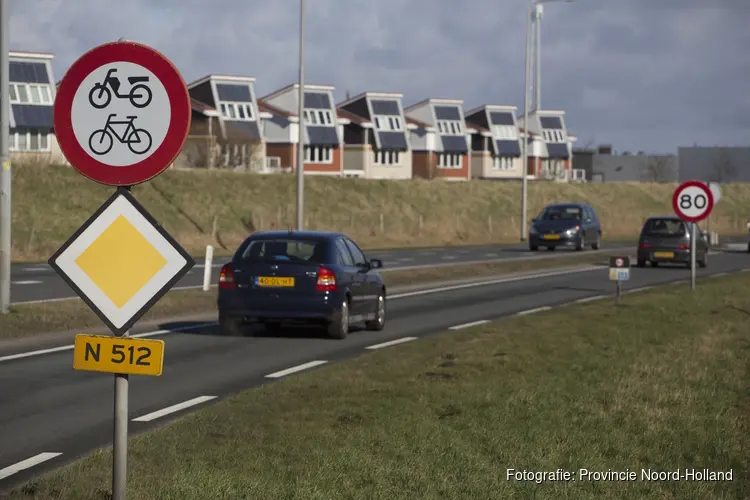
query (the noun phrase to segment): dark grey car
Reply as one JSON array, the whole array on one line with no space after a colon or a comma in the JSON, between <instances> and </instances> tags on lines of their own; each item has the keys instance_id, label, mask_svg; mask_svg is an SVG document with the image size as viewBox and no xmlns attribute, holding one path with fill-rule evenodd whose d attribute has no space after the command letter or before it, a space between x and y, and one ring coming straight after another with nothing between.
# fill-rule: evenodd
<instances>
[{"instance_id":1,"label":"dark grey car","mask_svg":"<svg viewBox=\"0 0 750 500\"><path fill-rule=\"evenodd\" d=\"M648 261L653 268L662 263L678 263L690 266L690 240L692 223L687 223L675 216L662 216L660 217L650 217L645 221L639 239L637 255L637 267L644 267ZM706 236L698 226L696 245L696 263L701 267L706 267L709 248Z\"/></svg>"},{"instance_id":2,"label":"dark grey car","mask_svg":"<svg viewBox=\"0 0 750 500\"><path fill-rule=\"evenodd\" d=\"M602 229L598 216L593 208L585 203L559 203L548 205L533 219L529 231L529 250L536 251L541 245L552 251L559 246L572 247L579 251L589 245L596 250L601 246Z\"/></svg>"}]
</instances>

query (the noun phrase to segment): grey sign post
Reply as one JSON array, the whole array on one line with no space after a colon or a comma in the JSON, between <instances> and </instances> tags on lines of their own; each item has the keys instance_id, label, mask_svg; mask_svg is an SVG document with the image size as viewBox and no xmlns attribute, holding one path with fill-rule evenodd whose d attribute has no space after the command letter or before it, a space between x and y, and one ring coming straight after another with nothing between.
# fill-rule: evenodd
<instances>
[{"instance_id":1,"label":"grey sign post","mask_svg":"<svg viewBox=\"0 0 750 500\"><path fill-rule=\"evenodd\" d=\"M672 201L673 209L676 215L686 222L691 224L690 249L690 263L691 275L690 286L691 290L695 290L696 282L696 261L698 230L697 223L709 217L714 204L714 196L712 191L707 184L701 181L693 180L685 182L678 186L674 192Z\"/></svg>"},{"instance_id":2,"label":"grey sign post","mask_svg":"<svg viewBox=\"0 0 750 500\"><path fill-rule=\"evenodd\" d=\"M11 165L9 153L9 129L10 115L9 92L9 0L0 0L0 313L6 313L10 310L11 268L11 208Z\"/></svg>"},{"instance_id":3,"label":"grey sign post","mask_svg":"<svg viewBox=\"0 0 750 500\"><path fill-rule=\"evenodd\" d=\"M626 256L610 257L609 262L609 276L610 280L615 281L616 287L615 300L615 304L619 305L622 293L622 289L621 282L629 280L630 276L630 258Z\"/></svg>"}]
</instances>

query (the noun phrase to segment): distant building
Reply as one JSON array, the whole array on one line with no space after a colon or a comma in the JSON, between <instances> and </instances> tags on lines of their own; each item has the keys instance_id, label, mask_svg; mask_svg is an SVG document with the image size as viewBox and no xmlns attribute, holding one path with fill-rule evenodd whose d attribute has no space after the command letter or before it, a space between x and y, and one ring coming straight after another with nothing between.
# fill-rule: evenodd
<instances>
[{"instance_id":1,"label":"distant building","mask_svg":"<svg viewBox=\"0 0 750 500\"><path fill-rule=\"evenodd\" d=\"M693 179L707 181L714 181L722 183L745 183L750 182L750 147L679 147L678 152L678 178L680 182Z\"/></svg>"},{"instance_id":2,"label":"distant building","mask_svg":"<svg viewBox=\"0 0 750 500\"><path fill-rule=\"evenodd\" d=\"M590 182L675 182L677 178L677 155L663 155L629 154L613 155L612 145L604 145L594 149L573 149L573 165L575 170L584 171L586 180Z\"/></svg>"}]
</instances>

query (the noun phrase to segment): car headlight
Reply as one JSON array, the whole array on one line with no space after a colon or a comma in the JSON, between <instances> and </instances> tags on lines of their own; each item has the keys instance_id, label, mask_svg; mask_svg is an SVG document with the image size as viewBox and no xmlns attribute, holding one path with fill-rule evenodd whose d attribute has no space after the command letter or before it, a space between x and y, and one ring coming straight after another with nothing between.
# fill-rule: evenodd
<instances>
[{"instance_id":1,"label":"car headlight","mask_svg":"<svg viewBox=\"0 0 750 500\"><path fill-rule=\"evenodd\" d=\"M568 229L566 232L567 235L574 235L580 228L580 226L576 226L576 227Z\"/></svg>"}]
</instances>

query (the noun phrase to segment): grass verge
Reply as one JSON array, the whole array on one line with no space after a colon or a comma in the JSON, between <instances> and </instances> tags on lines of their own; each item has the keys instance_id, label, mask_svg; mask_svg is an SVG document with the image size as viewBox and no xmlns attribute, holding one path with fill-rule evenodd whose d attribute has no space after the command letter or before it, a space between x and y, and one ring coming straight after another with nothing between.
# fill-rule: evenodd
<instances>
[{"instance_id":1,"label":"grass verge","mask_svg":"<svg viewBox=\"0 0 750 500\"><path fill-rule=\"evenodd\" d=\"M131 439L129 463L129 500L181 499L186 500L254 498L323 499L547 499L655 498L697 500L748 498L750 464L748 360L750 340L746 334L750 277L739 275L704 282L695 292L671 287L625 296L620 308L607 301L582 304L529 317L518 317L397 347L398 356L387 349L242 393L203 411L190 414L154 432ZM104 499L110 487L111 451L102 449L3 498L10 500ZM733 481L642 481L641 470L672 471L690 469L733 472ZM507 480L507 470L554 471L560 468L575 474L576 482ZM636 471L636 481L581 480L580 471Z\"/></svg>"},{"instance_id":2,"label":"grass verge","mask_svg":"<svg viewBox=\"0 0 750 500\"><path fill-rule=\"evenodd\" d=\"M31 304L22 304L14 305L10 313L0 317L0 340L15 338L42 333L97 327L102 325L101 321L84 302L76 300ZM584 254L559 258L551 258L482 264L460 264L453 266L384 272L383 275L388 286L406 285L494 275L512 272L547 269L580 264L606 264L609 255L598 254L588 255ZM216 292L204 292L200 290L178 290L167 293L141 320L158 319L186 313L198 313L215 311Z\"/></svg>"},{"instance_id":3,"label":"grass verge","mask_svg":"<svg viewBox=\"0 0 750 500\"><path fill-rule=\"evenodd\" d=\"M394 180L343 179L311 176L305 182L305 228L344 231L367 249L383 248L512 243L517 243L521 222L518 212L521 190L518 182ZM251 232L256 230L293 227L295 219L295 180L293 175L264 175L212 170L179 171L169 170L153 180L133 188L134 195L192 255L203 255L207 244L214 245L218 254L226 254ZM113 190L87 180L72 168L56 165L24 164L14 163L13 178L13 261L45 262L111 194ZM602 219L605 240L635 239L646 216L672 213L671 199L675 183L603 183L569 184L550 182L531 182L528 193L528 218L534 217L547 203L579 200L593 204ZM724 235L745 235L746 208L750 202L750 185L738 183L722 185L722 201L713 209L711 228Z\"/></svg>"}]
</instances>

